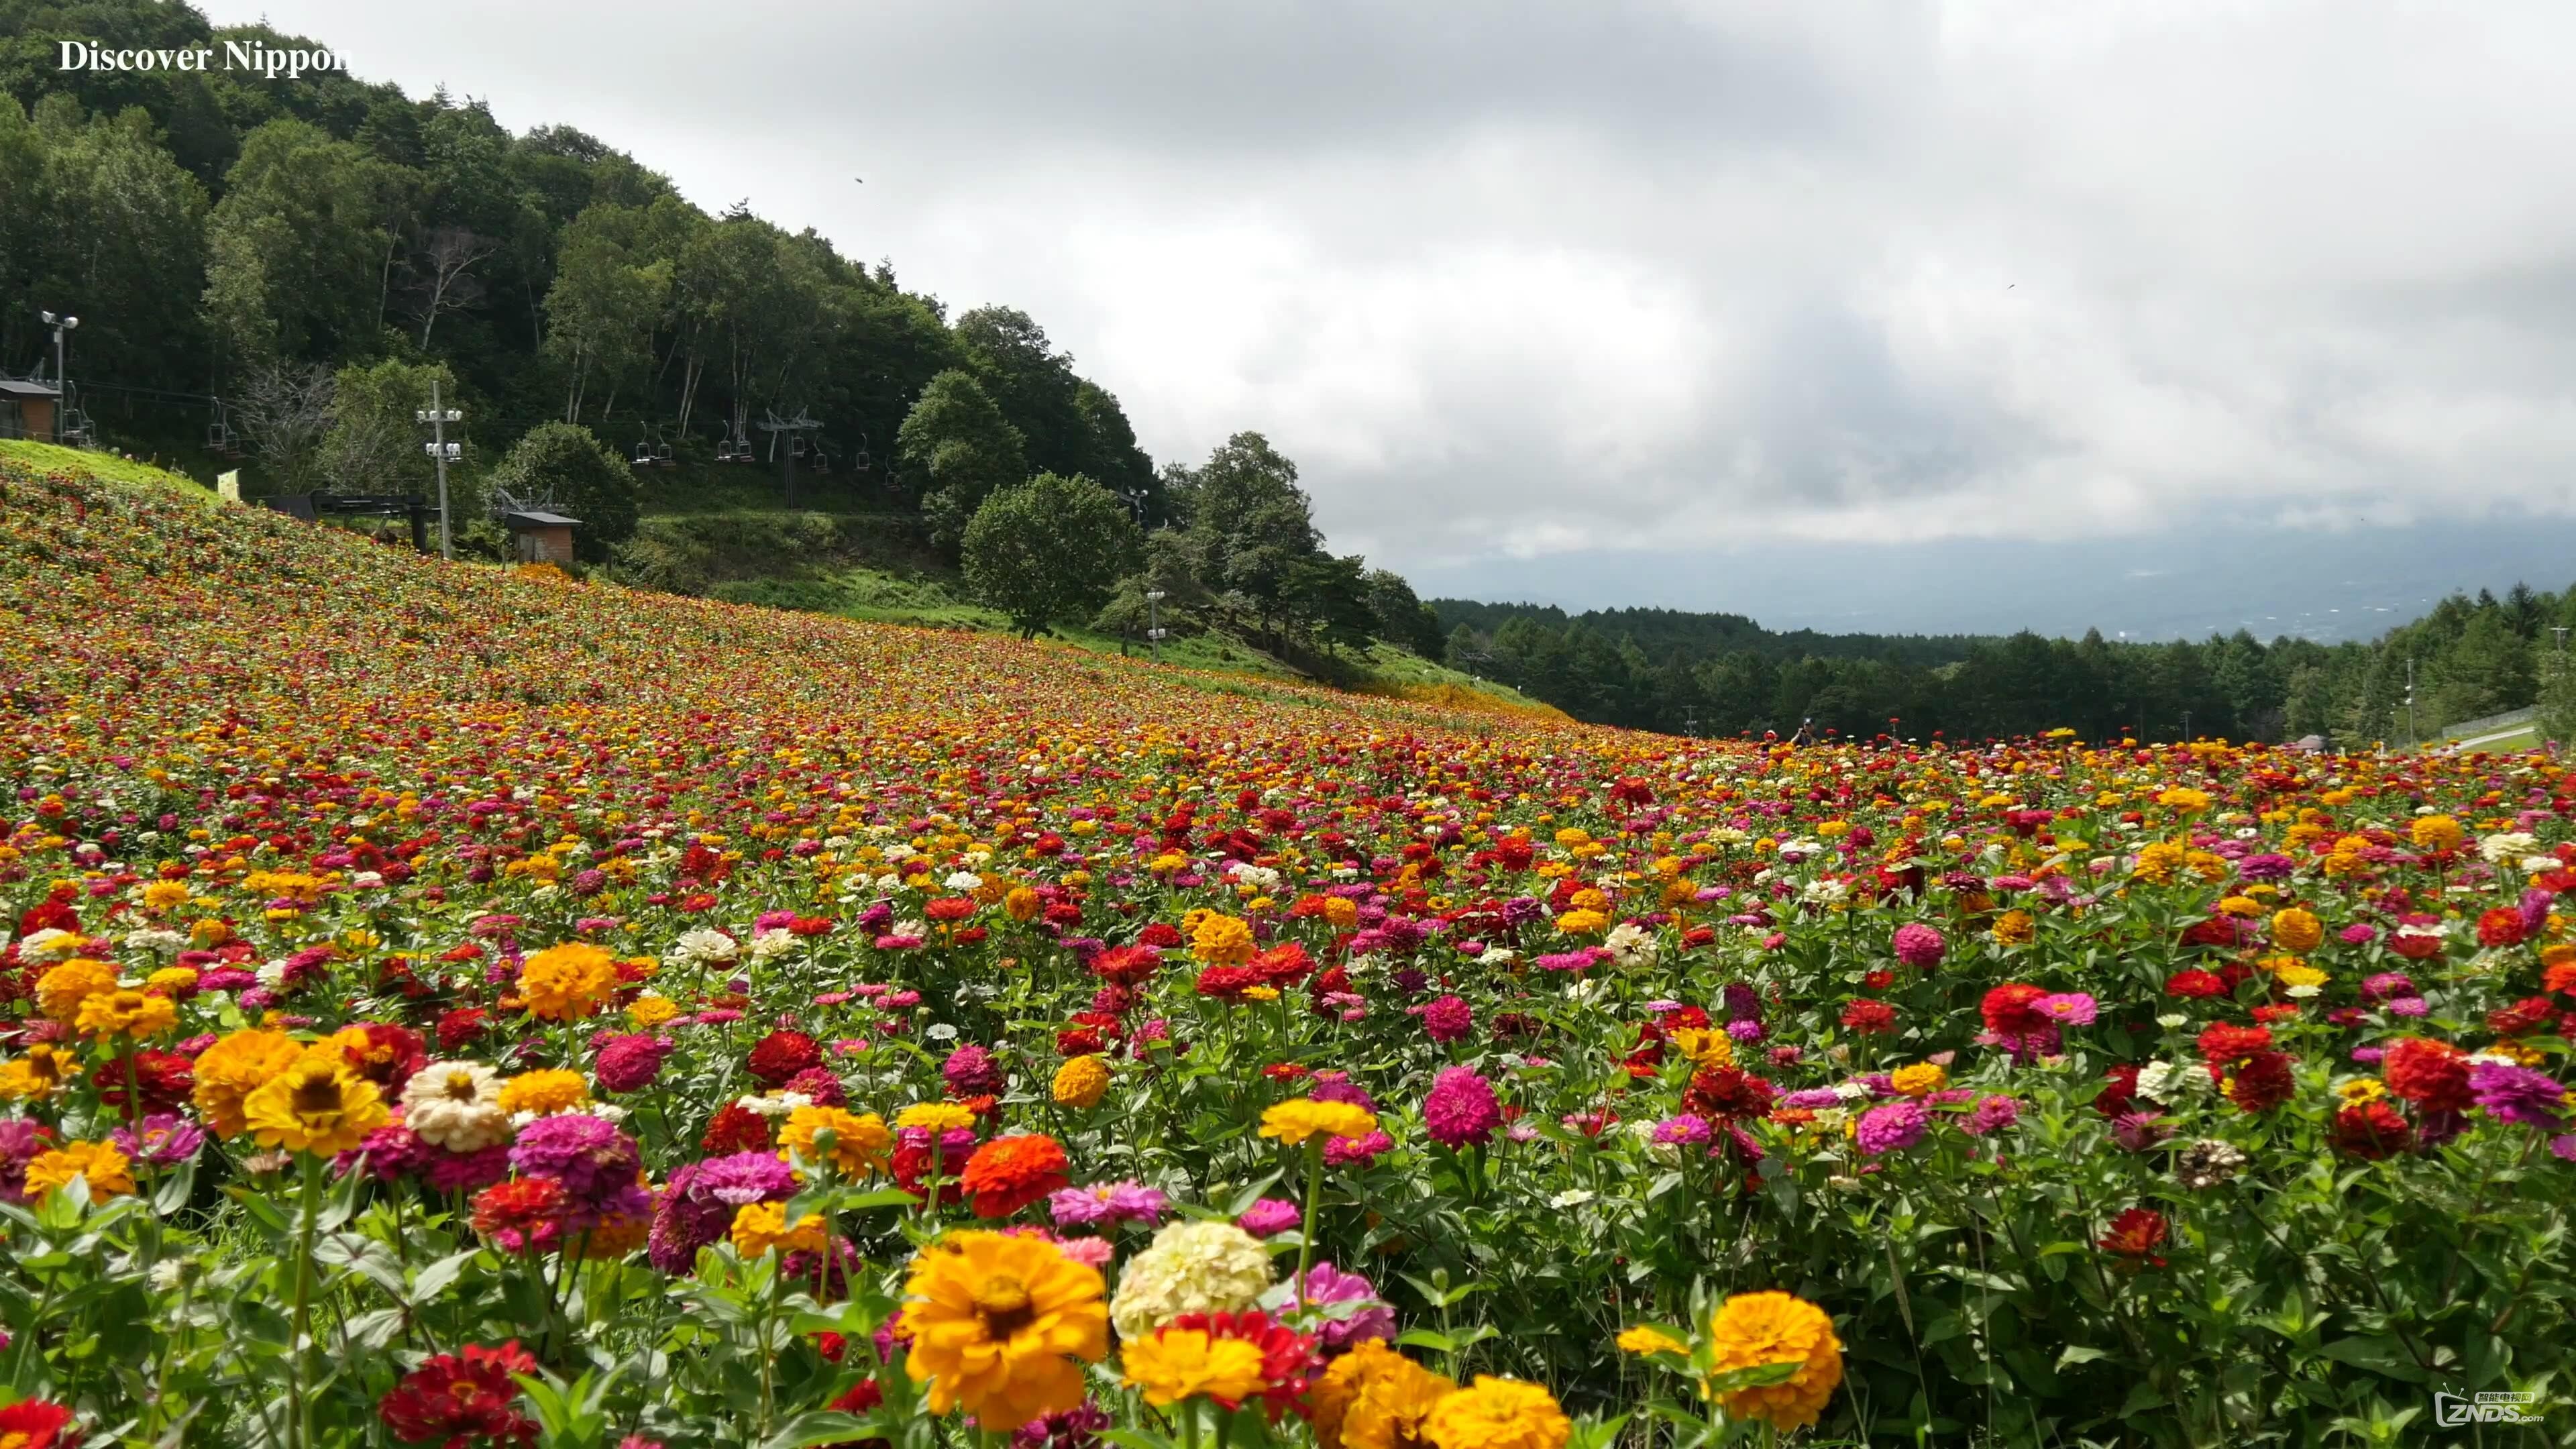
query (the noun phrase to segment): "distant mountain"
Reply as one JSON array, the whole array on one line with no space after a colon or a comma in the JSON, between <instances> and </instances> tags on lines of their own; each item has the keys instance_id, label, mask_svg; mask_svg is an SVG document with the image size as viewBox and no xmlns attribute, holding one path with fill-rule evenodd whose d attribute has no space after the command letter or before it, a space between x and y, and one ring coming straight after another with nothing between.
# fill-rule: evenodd
<instances>
[{"instance_id":1,"label":"distant mountain","mask_svg":"<svg viewBox=\"0 0 2576 1449\"><path fill-rule=\"evenodd\" d=\"M2284 636L2327 643L2367 640L2422 614L2452 590L2505 589L2519 580L2552 589L2576 580L2576 517L2498 516L2470 520L2334 531L2265 526L2063 542L1964 540L1901 545L1787 544L1746 551L1612 552L1554 555L1509 564L1427 565L1408 572L1423 595L1528 599L1567 610L1664 608L1727 615L1776 630L1935 636L2004 635L2023 630L2071 638L2095 628L2113 640L2201 638L2242 629L2265 641Z\"/></svg>"}]
</instances>

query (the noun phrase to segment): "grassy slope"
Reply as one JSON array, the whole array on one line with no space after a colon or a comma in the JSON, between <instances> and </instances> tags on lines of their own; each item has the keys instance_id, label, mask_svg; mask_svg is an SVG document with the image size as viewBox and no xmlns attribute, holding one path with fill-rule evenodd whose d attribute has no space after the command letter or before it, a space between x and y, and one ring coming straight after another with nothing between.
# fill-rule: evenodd
<instances>
[{"instance_id":1,"label":"grassy slope","mask_svg":"<svg viewBox=\"0 0 2576 1449\"><path fill-rule=\"evenodd\" d=\"M743 544L718 561L720 570L740 573L709 590L716 598L892 624L998 633L1009 629L1003 616L963 598L955 582L926 551L877 523L841 477L826 479L799 498L831 521L827 545L800 550L800 542L819 535L783 508L775 473L750 468L684 467L647 471L647 518L679 521L709 537L739 536ZM1366 665L1375 682L1357 691L1485 710L1559 713L1499 685L1483 682L1401 650L1374 644ZM1264 682L1311 684L1305 677L1274 658L1217 635L1167 641L1160 658L1190 687L1265 698ZM106 454L20 441L0 441L0 454L45 470L77 471L211 506L213 490L185 476ZM1058 632L1059 643L1092 655L1119 655L1119 638L1071 628Z\"/></svg>"},{"instance_id":2,"label":"grassy slope","mask_svg":"<svg viewBox=\"0 0 2576 1449\"><path fill-rule=\"evenodd\" d=\"M210 504L216 499L211 489L181 475L140 463L131 463L110 454L72 449L43 443L17 440L0 440L0 457L16 459L43 470L77 471L112 481L150 489Z\"/></svg>"},{"instance_id":3,"label":"grassy slope","mask_svg":"<svg viewBox=\"0 0 2576 1449\"><path fill-rule=\"evenodd\" d=\"M1006 617L967 598L956 576L905 531L870 485L844 474L799 479L799 511L829 519L830 543L800 548L793 536L815 537L821 530L794 528L775 468L686 464L642 471L645 518L719 544L719 580L707 592L728 601L821 612L867 621L983 631L1007 630ZM1555 712L1515 691L1382 644L1374 644L1362 665L1373 680L1362 692L1485 696L1507 708ZM1287 681L1309 677L1271 655L1220 635L1166 640L1159 657L1183 668ZM1080 628L1059 628L1055 638L1092 654L1145 656L1144 644Z\"/></svg>"}]
</instances>

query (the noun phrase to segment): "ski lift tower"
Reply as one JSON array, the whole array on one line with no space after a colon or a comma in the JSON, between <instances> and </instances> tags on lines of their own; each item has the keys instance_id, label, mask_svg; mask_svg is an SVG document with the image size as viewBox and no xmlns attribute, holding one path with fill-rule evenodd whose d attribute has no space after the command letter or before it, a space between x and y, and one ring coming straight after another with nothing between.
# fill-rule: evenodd
<instances>
[{"instance_id":1,"label":"ski lift tower","mask_svg":"<svg viewBox=\"0 0 2576 1449\"><path fill-rule=\"evenodd\" d=\"M773 457L779 456L779 435L786 432L788 445L783 459L785 504L791 511L796 505L795 480L795 458L807 448L803 434L822 426L801 408L793 419L782 420L772 411L758 427L770 434L770 450Z\"/></svg>"}]
</instances>

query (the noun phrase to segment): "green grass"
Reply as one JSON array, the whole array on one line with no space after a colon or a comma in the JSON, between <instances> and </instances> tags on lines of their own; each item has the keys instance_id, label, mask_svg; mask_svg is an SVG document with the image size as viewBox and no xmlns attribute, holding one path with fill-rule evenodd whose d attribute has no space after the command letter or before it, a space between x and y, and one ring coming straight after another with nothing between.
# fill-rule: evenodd
<instances>
[{"instance_id":1,"label":"green grass","mask_svg":"<svg viewBox=\"0 0 2576 1449\"><path fill-rule=\"evenodd\" d=\"M138 462L130 462L114 454L77 449L32 441L0 440L0 457L14 458L42 470L86 473L108 480L189 498L200 503L212 503L217 498L211 487L186 476Z\"/></svg>"}]
</instances>

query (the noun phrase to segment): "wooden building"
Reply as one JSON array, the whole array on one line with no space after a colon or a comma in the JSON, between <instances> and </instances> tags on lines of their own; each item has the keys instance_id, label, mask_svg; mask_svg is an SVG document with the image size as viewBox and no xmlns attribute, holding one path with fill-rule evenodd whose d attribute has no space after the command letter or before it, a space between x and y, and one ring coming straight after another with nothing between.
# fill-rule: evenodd
<instances>
[{"instance_id":1,"label":"wooden building","mask_svg":"<svg viewBox=\"0 0 2576 1449\"><path fill-rule=\"evenodd\" d=\"M0 377L0 438L16 438L50 442L58 441L57 430L61 393L56 385L44 382Z\"/></svg>"},{"instance_id":2,"label":"wooden building","mask_svg":"<svg viewBox=\"0 0 2576 1449\"><path fill-rule=\"evenodd\" d=\"M569 565L574 561L573 532L579 520L548 512L530 510L506 512L503 521L512 538L512 556L519 561Z\"/></svg>"}]
</instances>

